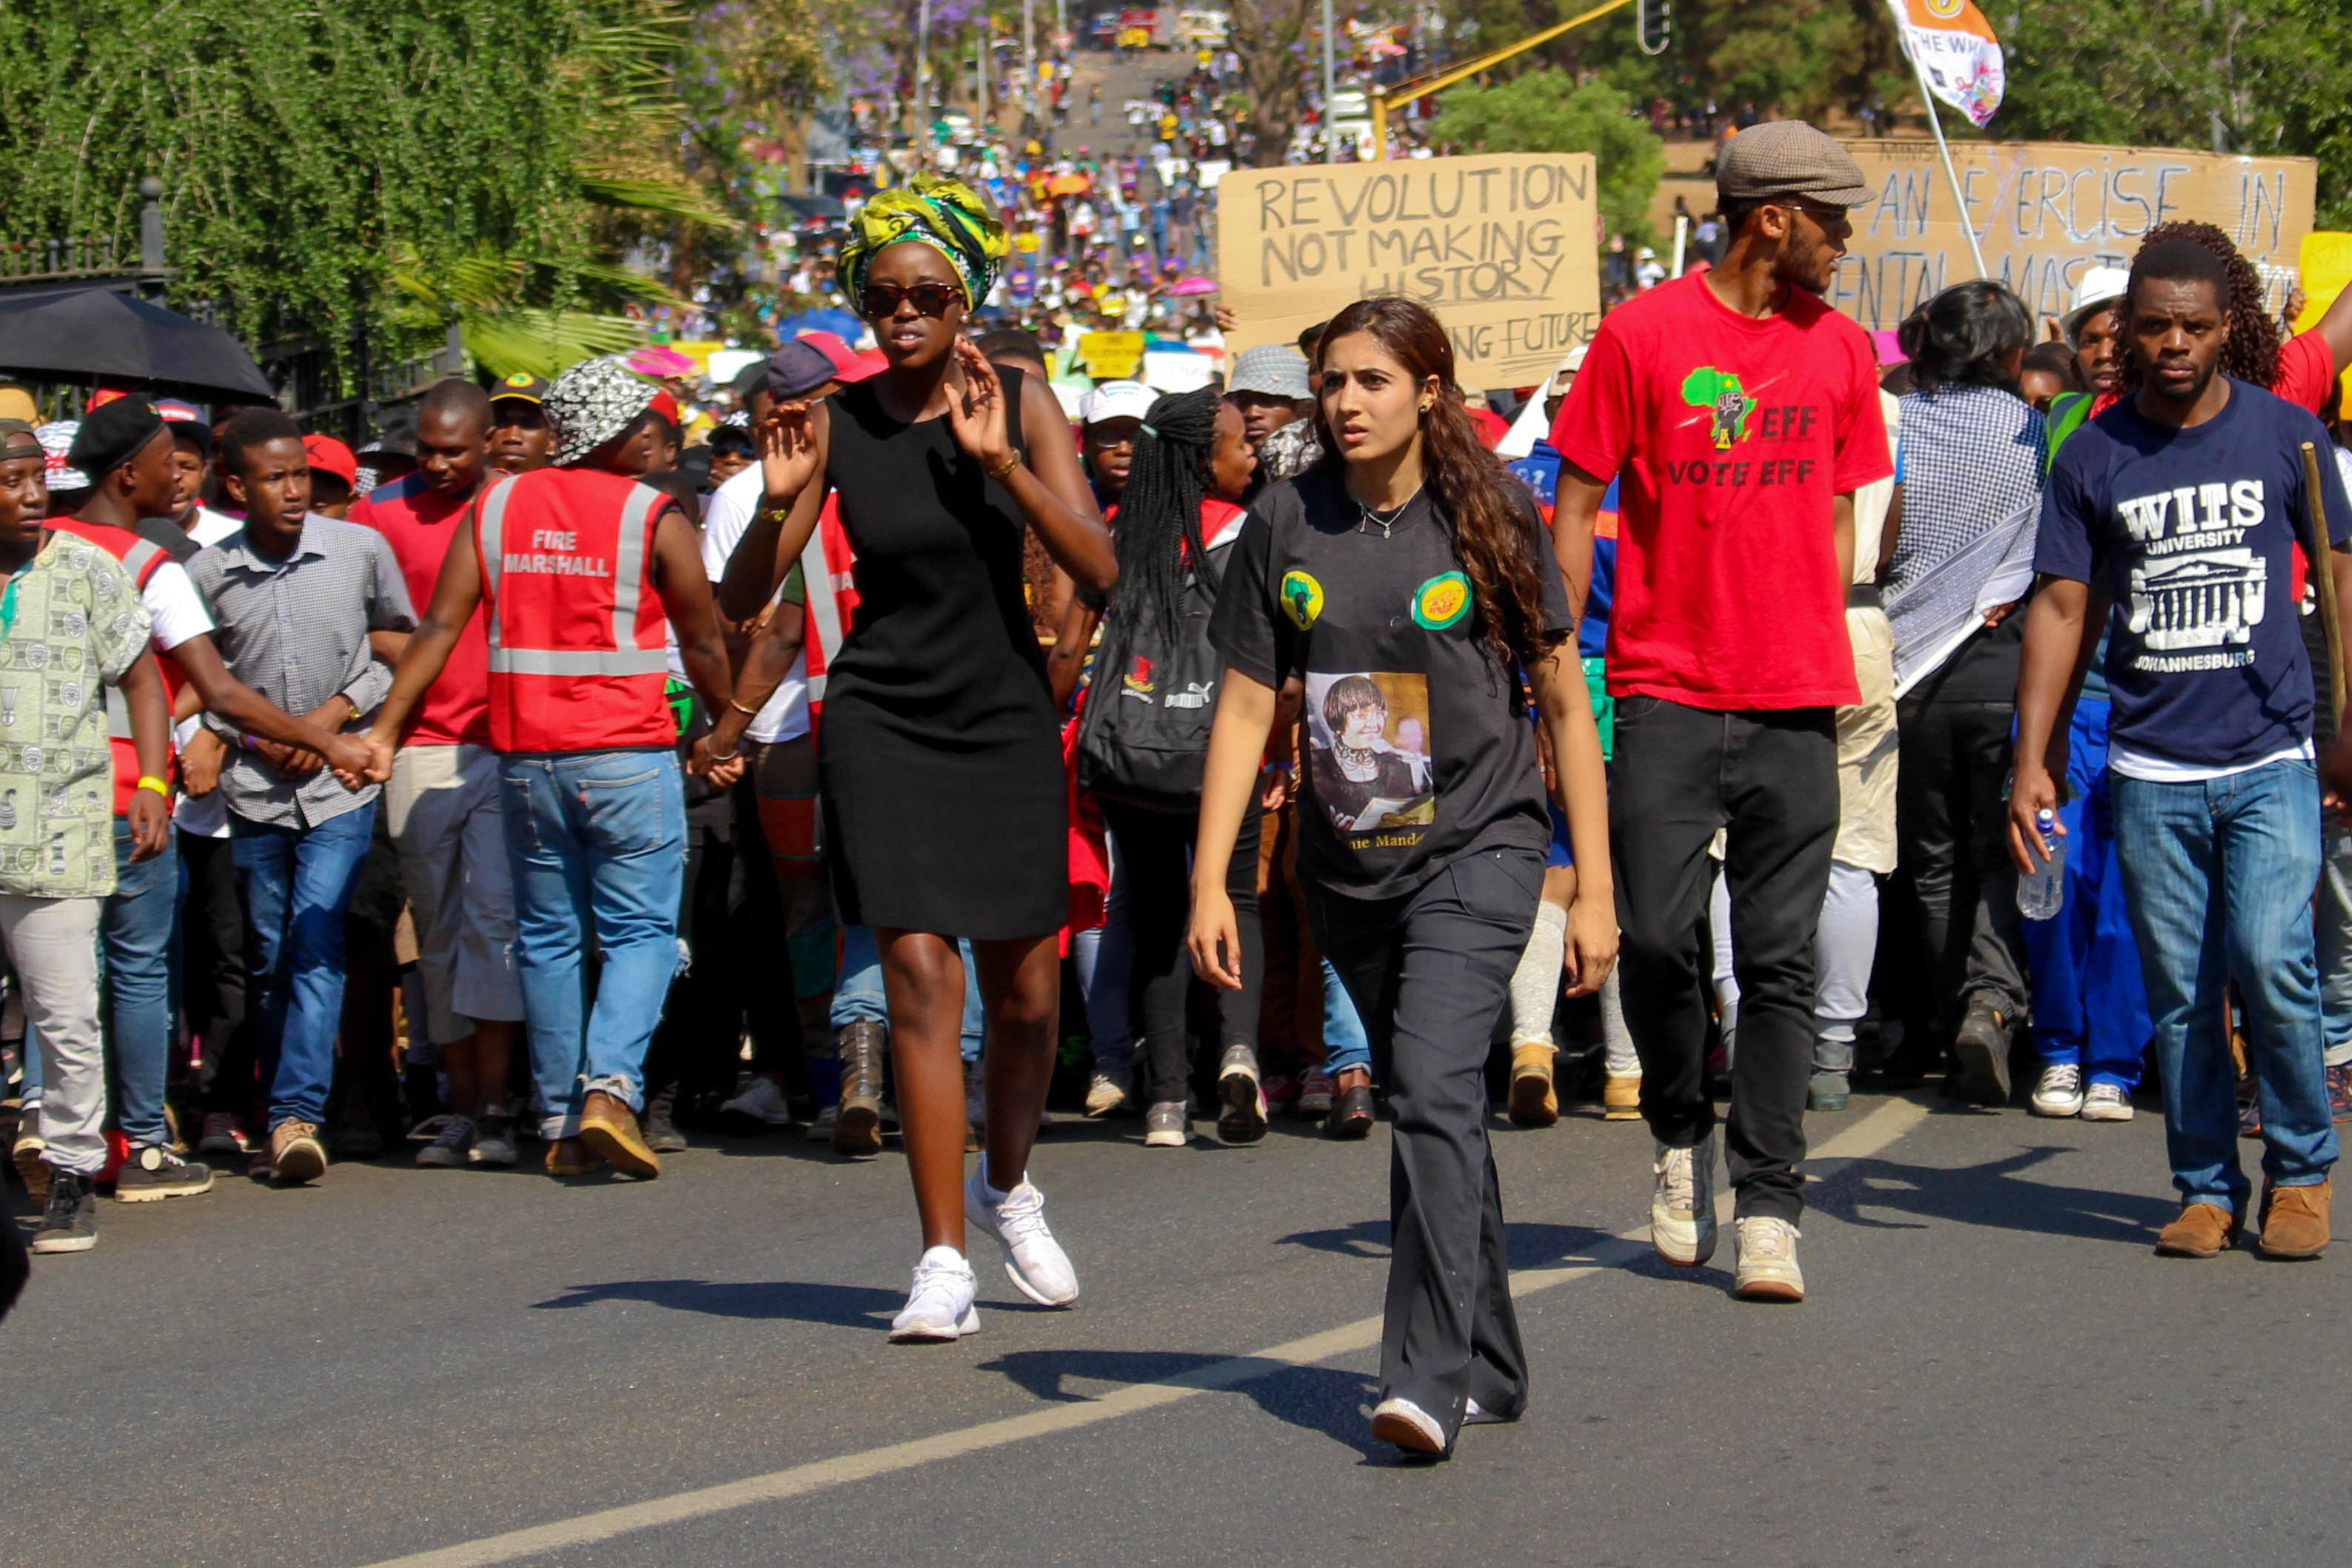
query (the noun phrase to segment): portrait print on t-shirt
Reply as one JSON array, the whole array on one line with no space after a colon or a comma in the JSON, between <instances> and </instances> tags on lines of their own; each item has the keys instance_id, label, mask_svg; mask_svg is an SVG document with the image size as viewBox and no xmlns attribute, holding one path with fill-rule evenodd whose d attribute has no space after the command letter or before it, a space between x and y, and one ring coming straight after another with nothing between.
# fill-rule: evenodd
<instances>
[{"instance_id":1,"label":"portrait print on t-shirt","mask_svg":"<svg viewBox=\"0 0 2352 1568\"><path fill-rule=\"evenodd\" d=\"M1307 673L1304 679L1310 784L1338 834L1354 848L1408 847L1418 843L1435 816L1427 679L1422 673L1356 672L1340 674Z\"/></svg>"},{"instance_id":2,"label":"portrait print on t-shirt","mask_svg":"<svg viewBox=\"0 0 2352 1568\"><path fill-rule=\"evenodd\" d=\"M2263 480L2249 479L2171 489L2115 500L2117 519L2139 553L2126 572L2126 624L2139 643L2126 653L2133 667L2153 673L2234 668L2253 663L2252 629L2264 616L2268 563L2245 542L2249 531L2263 521L2266 510Z\"/></svg>"}]
</instances>

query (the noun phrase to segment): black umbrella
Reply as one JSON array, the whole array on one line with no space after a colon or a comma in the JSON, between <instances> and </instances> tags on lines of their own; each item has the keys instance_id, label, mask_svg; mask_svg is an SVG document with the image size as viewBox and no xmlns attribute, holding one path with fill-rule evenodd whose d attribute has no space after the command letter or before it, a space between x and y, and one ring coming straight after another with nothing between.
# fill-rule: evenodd
<instances>
[{"instance_id":1,"label":"black umbrella","mask_svg":"<svg viewBox=\"0 0 2352 1568\"><path fill-rule=\"evenodd\" d=\"M846 216L846 207L841 200L830 195L817 194L814 195L785 195L781 199L783 205L805 220L840 219Z\"/></svg>"},{"instance_id":2,"label":"black umbrella","mask_svg":"<svg viewBox=\"0 0 2352 1568\"><path fill-rule=\"evenodd\" d=\"M274 402L277 395L251 356L226 331L130 295L100 288L15 300L0 295L0 373L129 380L207 401Z\"/></svg>"}]
</instances>

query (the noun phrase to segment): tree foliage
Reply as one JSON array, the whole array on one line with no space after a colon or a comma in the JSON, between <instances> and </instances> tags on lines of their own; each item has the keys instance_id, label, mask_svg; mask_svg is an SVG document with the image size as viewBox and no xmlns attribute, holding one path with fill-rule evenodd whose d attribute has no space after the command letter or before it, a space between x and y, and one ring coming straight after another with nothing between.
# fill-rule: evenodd
<instances>
[{"instance_id":1,"label":"tree foliage","mask_svg":"<svg viewBox=\"0 0 2352 1568\"><path fill-rule=\"evenodd\" d=\"M1433 140L1450 151L1488 153L1581 151L1594 154L1598 174L1598 204L1606 226L1636 244L1652 239L1644 212L1665 166L1663 142L1633 114L1627 94L1598 79L1571 88L1560 71L1538 68L1490 87L1458 85L1443 95L1439 116L1431 127Z\"/></svg>"}]
</instances>

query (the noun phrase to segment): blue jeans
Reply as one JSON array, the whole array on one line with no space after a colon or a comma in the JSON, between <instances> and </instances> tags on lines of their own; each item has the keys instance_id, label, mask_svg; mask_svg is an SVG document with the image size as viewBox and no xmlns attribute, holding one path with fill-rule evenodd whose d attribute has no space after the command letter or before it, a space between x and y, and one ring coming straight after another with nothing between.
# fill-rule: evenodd
<instances>
[{"instance_id":1,"label":"blue jeans","mask_svg":"<svg viewBox=\"0 0 2352 1568\"><path fill-rule=\"evenodd\" d=\"M1349 1068L1370 1069L1370 1046L1361 1017L1328 957L1322 960L1325 1002L1323 1035L1325 1045L1324 1073L1334 1077Z\"/></svg>"},{"instance_id":2,"label":"blue jeans","mask_svg":"<svg viewBox=\"0 0 2352 1568\"><path fill-rule=\"evenodd\" d=\"M2238 1163L2233 1062L2225 1012L2227 985L2234 981L2246 1005L2246 1032L2260 1089L2266 1178L2279 1185L2315 1184L2325 1180L2338 1155L2322 1066L2321 1021L2310 900L2320 872L2321 826L2315 768L2310 762L2289 761L2202 783L2161 784L2117 776L2112 780L2118 849L2143 964L2164 1091L2168 1156L2184 1203L2211 1203L2242 1215L2250 1185Z\"/></svg>"},{"instance_id":3,"label":"blue jeans","mask_svg":"<svg viewBox=\"0 0 2352 1568\"><path fill-rule=\"evenodd\" d=\"M870 927L854 926L845 929L839 976L834 993L829 1023L836 1031L860 1021L888 1025L887 1000L877 943ZM961 1056L967 1063L981 1059L985 1021L970 942L959 938L959 948L965 973L965 994L961 1029Z\"/></svg>"},{"instance_id":4,"label":"blue jeans","mask_svg":"<svg viewBox=\"0 0 2352 1568\"><path fill-rule=\"evenodd\" d=\"M645 1058L680 957L677 922L686 862L687 828L681 776L675 753L666 748L502 755L499 767L501 816L516 899L517 963L528 1005L527 1026L532 1072L543 1108L542 1136L573 1137L586 1093L601 1090L642 1111ZM587 943L593 933L602 965L591 997Z\"/></svg>"},{"instance_id":5,"label":"blue jeans","mask_svg":"<svg viewBox=\"0 0 2352 1568\"><path fill-rule=\"evenodd\" d=\"M1073 934L1072 948L1078 963L1093 1059L1098 1068L1132 1069L1139 1042L1133 1016L1130 985L1134 951L1133 931L1129 920L1129 877L1113 835L1105 835L1110 870L1102 926Z\"/></svg>"},{"instance_id":6,"label":"blue jeans","mask_svg":"<svg viewBox=\"0 0 2352 1568\"><path fill-rule=\"evenodd\" d=\"M168 835L164 851L145 862L131 863L133 843L129 821L119 817L113 825L118 888L105 901L100 922L105 981L110 993L112 1053L115 1066L115 1105L119 1128L132 1145L169 1143L164 1110L172 1013L170 953L178 900L179 871L175 835Z\"/></svg>"},{"instance_id":7,"label":"blue jeans","mask_svg":"<svg viewBox=\"0 0 2352 1568\"><path fill-rule=\"evenodd\" d=\"M264 1064L276 1053L268 1120L271 1128L287 1121L323 1122L332 1075L345 978L344 920L370 846L376 804L373 802L310 827L261 825L231 813L232 848L237 889L247 918L248 1016Z\"/></svg>"},{"instance_id":8,"label":"blue jeans","mask_svg":"<svg viewBox=\"0 0 2352 1568\"><path fill-rule=\"evenodd\" d=\"M2327 824L2317 911L2317 949L2320 975L2324 1037L2330 1066L2352 1061L2352 831L2332 817Z\"/></svg>"},{"instance_id":9,"label":"blue jeans","mask_svg":"<svg viewBox=\"0 0 2352 1568\"><path fill-rule=\"evenodd\" d=\"M2020 921L2032 982L2030 1042L2043 1063L2079 1065L2087 1082L2114 1084L2127 1094L2138 1084L2152 1028L2145 984L2116 842L2116 810L2107 767L2109 703L2089 699L2077 702L2070 729L2065 804L2059 818L2066 831L2062 909L2052 920Z\"/></svg>"}]
</instances>

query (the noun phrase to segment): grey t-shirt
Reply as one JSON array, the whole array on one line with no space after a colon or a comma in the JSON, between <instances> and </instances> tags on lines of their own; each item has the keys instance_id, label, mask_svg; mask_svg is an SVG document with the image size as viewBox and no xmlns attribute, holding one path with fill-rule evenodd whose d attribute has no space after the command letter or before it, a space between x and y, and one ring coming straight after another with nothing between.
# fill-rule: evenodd
<instances>
[{"instance_id":1,"label":"grey t-shirt","mask_svg":"<svg viewBox=\"0 0 2352 1568\"><path fill-rule=\"evenodd\" d=\"M1449 527L1424 489L1387 530L1367 523L1338 468L1326 465L1271 487L1255 500L1230 557L1210 631L1211 643L1232 668L1271 687L1297 672L1306 687L1301 726L1301 845L1305 873L1332 893L1368 899L1404 896L1460 855L1506 846L1542 851L1551 837L1531 726L1525 720L1517 670L1503 668L1491 649ZM1526 544L1542 584L1544 633L1574 634L1566 589L1531 499L1525 501Z\"/></svg>"}]
</instances>

